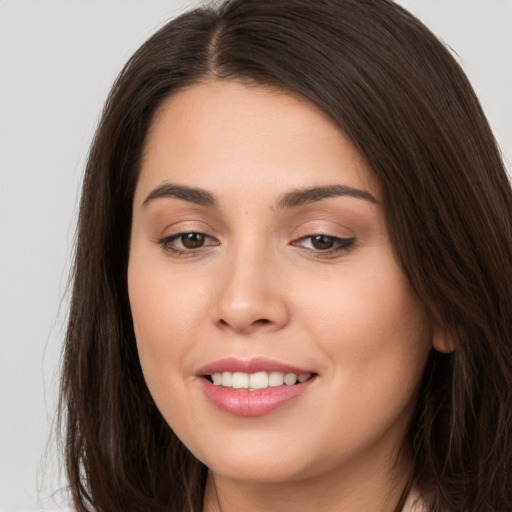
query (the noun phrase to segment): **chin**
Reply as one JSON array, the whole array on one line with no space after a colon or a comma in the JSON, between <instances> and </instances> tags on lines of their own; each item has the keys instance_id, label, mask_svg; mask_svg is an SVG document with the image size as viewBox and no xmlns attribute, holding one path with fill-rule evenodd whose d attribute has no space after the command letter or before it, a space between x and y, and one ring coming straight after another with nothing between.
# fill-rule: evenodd
<instances>
[{"instance_id":1,"label":"chin","mask_svg":"<svg viewBox=\"0 0 512 512\"><path fill-rule=\"evenodd\" d=\"M256 483L263 484L282 483L296 481L314 477L313 472L299 466L288 460L279 460L261 457L243 458L239 457L235 459L222 459L216 458L211 465L206 464L212 472L230 480Z\"/></svg>"},{"instance_id":2,"label":"chin","mask_svg":"<svg viewBox=\"0 0 512 512\"><path fill-rule=\"evenodd\" d=\"M304 450L303 443L295 442L292 435L287 434L285 440L274 437L274 439L264 438L255 439L250 436L231 436L222 443L219 435L214 450L210 445L191 452L214 473L233 480L260 483L280 483L301 480L314 477L326 469L317 458L312 459L308 450ZM327 458L322 458L325 463Z\"/></svg>"}]
</instances>

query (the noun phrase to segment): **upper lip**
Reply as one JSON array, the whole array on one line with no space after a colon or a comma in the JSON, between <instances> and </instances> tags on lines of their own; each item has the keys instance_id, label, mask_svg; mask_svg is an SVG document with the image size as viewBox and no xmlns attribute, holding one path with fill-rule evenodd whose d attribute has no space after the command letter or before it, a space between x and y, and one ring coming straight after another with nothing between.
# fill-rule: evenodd
<instances>
[{"instance_id":1,"label":"upper lip","mask_svg":"<svg viewBox=\"0 0 512 512\"><path fill-rule=\"evenodd\" d=\"M198 370L197 375L199 376L210 375L214 373L231 372L239 372L251 374L263 371L268 372L278 371L285 373L293 373L297 375L314 373L313 370L301 368L282 362L265 358L254 358L246 360L230 357L217 360L207 364Z\"/></svg>"}]
</instances>

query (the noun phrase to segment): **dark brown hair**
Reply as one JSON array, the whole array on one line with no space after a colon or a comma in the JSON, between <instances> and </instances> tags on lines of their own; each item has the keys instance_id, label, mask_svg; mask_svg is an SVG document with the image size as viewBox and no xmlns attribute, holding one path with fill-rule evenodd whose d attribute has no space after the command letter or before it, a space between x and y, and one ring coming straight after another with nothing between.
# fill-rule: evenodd
<instances>
[{"instance_id":1,"label":"dark brown hair","mask_svg":"<svg viewBox=\"0 0 512 512\"><path fill-rule=\"evenodd\" d=\"M127 269L132 203L145 136L159 104L177 89L201 81L234 79L296 91L326 111L364 154L382 185L390 234L403 269L438 330L445 329L456 348L450 355L432 351L423 377L418 405L405 446L411 451L414 463L412 482L426 500L430 511L512 511L512 245L512 192L496 143L469 82L449 52L418 20L389 0L235 0L191 11L168 23L146 42L129 61L113 86L92 146L83 184L73 278L73 291L64 357L61 394L61 418L65 431L66 466L74 504L78 511L201 511L206 469L182 444L159 413L144 382L137 355L127 291Z\"/></svg>"}]
</instances>

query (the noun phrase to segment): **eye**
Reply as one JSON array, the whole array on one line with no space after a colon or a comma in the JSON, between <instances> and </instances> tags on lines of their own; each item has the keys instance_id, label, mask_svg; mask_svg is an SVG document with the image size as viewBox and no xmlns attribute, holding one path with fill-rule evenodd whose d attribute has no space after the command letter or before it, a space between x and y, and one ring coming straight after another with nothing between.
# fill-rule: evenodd
<instances>
[{"instance_id":1,"label":"eye","mask_svg":"<svg viewBox=\"0 0 512 512\"><path fill-rule=\"evenodd\" d=\"M164 238L158 242L162 247L165 250L177 255L192 254L208 247L218 245L219 242L206 234L198 232L186 232L184 233L180 233Z\"/></svg>"},{"instance_id":2,"label":"eye","mask_svg":"<svg viewBox=\"0 0 512 512\"><path fill-rule=\"evenodd\" d=\"M292 243L292 245L301 247L310 251L322 254L331 254L349 250L355 242L355 238L344 238L322 234L312 235L303 237Z\"/></svg>"},{"instance_id":3,"label":"eye","mask_svg":"<svg viewBox=\"0 0 512 512\"><path fill-rule=\"evenodd\" d=\"M331 249L335 246L336 240L334 237L330 237L325 235L317 235L309 237L311 246L315 249L320 250L327 250Z\"/></svg>"},{"instance_id":4,"label":"eye","mask_svg":"<svg viewBox=\"0 0 512 512\"><path fill-rule=\"evenodd\" d=\"M207 237L201 233L187 233L179 235L179 239L183 247L190 249L196 249L204 245Z\"/></svg>"}]
</instances>

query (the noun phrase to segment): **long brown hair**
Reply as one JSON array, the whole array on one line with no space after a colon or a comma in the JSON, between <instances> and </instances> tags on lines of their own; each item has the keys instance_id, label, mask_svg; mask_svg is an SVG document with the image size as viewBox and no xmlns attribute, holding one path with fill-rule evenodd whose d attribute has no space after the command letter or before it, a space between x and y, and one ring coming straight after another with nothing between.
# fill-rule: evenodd
<instances>
[{"instance_id":1,"label":"long brown hair","mask_svg":"<svg viewBox=\"0 0 512 512\"><path fill-rule=\"evenodd\" d=\"M207 469L183 445L162 418L147 390L138 360L127 293L127 265L132 203L144 140L154 114L163 100L179 88L202 81L232 79L271 85L298 92L327 112L365 155L382 186L390 234L403 269L432 319L432 325L447 332L455 349L452 354L431 353L421 384L420 397L405 446L412 453L414 464L412 482L432 511L512 511L512 192L496 143L469 82L449 52L418 20L389 0L234 0L188 12L165 25L133 55L112 87L91 149L83 186L73 276L73 292L65 347L61 391L61 418L65 431L66 467L75 507L80 511L201 511Z\"/></svg>"}]
</instances>

